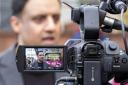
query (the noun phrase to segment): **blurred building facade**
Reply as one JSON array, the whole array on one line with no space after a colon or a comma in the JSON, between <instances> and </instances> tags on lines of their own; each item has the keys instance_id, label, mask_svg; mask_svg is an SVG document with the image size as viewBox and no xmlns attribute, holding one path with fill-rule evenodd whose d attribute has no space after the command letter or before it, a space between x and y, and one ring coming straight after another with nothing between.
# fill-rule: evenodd
<instances>
[{"instance_id":1,"label":"blurred building facade","mask_svg":"<svg viewBox=\"0 0 128 85\"><path fill-rule=\"evenodd\" d=\"M12 31L10 26L9 23L9 19L11 15L11 6L12 0L0 0L0 29L6 31Z\"/></svg>"},{"instance_id":2,"label":"blurred building facade","mask_svg":"<svg viewBox=\"0 0 128 85\"><path fill-rule=\"evenodd\" d=\"M11 6L12 0L0 0L0 53L5 50L12 44L16 41L16 34L13 32L9 23L10 20L9 19L11 15Z\"/></svg>"}]
</instances>

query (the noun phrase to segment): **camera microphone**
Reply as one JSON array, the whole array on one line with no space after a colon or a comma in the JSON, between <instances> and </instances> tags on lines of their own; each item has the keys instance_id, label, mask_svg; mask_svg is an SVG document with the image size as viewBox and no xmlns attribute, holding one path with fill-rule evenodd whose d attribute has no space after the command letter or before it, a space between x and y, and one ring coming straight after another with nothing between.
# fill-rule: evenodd
<instances>
[{"instance_id":1,"label":"camera microphone","mask_svg":"<svg viewBox=\"0 0 128 85\"><path fill-rule=\"evenodd\" d=\"M114 6L116 10L120 13L121 13L121 10L124 9L124 13L127 9L127 5L123 2L124 1L119 0L115 1L115 2Z\"/></svg>"},{"instance_id":2,"label":"camera microphone","mask_svg":"<svg viewBox=\"0 0 128 85\"><path fill-rule=\"evenodd\" d=\"M111 18L107 16L106 16L104 20L104 23L102 24L109 26L114 29L119 30L121 30L121 21L117 19ZM124 24L126 32L127 30L128 32L128 25L126 25Z\"/></svg>"},{"instance_id":3,"label":"camera microphone","mask_svg":"<svg viewBox=\"0 0 128 85\"><path fill-rule=\"evenodd\" d=\"M128 3L128 0L109 0L109 2L105 4L107 4L107 6L106 11L112 14L120 14L122 9L124 9L124 12L126 12Z\"/></svg>"}]
</instances>

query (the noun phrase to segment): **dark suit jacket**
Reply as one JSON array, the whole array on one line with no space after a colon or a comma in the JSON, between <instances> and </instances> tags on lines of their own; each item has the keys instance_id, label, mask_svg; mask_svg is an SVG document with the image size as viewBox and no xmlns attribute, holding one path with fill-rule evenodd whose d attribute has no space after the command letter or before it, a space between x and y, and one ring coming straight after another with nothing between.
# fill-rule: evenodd
<instances>
[{"instance_id":1,"label":"dark suit jacket","mask_svg":"<svg viewBox=\"0 0 128 85\"><path fill-rule=\"evenodd\" d=\"M4 52L0 54L0 85L50 85L54 85L54 75L53 73L49 73L33 74L24 74L24 76L20 73L18 72L16 64L16 57L15 59L16 53L15 46L12 46ZM24 83L25 81L25 84Z\"/></svg>"},{"instance_id":2,"label":"dark suit jacket","mask_svg":"<svg viewBox=\"0 0 128 85\"><path fill-rule=\"evenodd\" d=\"M46 70L48 68L48 66L46 62L40 63L37 62L37 60L34 61L31 65L32 66L32 69L39 70L40 68L41 70ZM41 64L42 64L42 65ZM41 65L41 66L40 66Z\"/></svg>"}]
</instances>

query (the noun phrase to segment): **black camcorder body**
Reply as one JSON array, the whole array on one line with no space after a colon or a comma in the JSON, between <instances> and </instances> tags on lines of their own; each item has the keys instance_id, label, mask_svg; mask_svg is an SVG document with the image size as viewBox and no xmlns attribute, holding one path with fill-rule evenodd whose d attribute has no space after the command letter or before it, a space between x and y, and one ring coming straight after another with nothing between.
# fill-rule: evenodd
<instances>
[{"instance_id":1,"label":"black camcorder body","mask_svg":"<svg viewBox=\"0 0 128 85\"><path fill-rule=\"evenodd\" d=\"M70 76L61 78L56 81L56 85L60 83L61 82L74 82L74 85L109 85L108 82L110 79L114 78L115 81L121 83L121 85L125 85L126 82L128 82L128 45L127 41L123 35L123 38L125 42L125 46L126 50L122 50L116 42L112 41L105 37L104 40L99 39L100 31L103 31L109 33L114 29L121 30L120 28L125 28L127 32L128 30L128 26L120 22L122 21L112 19L112 18L106 16L107 11L108 12L113 14L117 14L125 12L127 9L126 5L127 7L128 3L127 0L102 0L100 6L87 5L83 5L78 8L74 8L72 7L71 19L78 24L80 24L80 29L81 39L72 39L68 40L65 44L65 46L19 46L16 57L17 67L20 73L21 72L32 72L36 73L49 72L69 72ZM38 54L42 54L42 57L38 55ZM115 27L117 28L112 28ZM123 33L124 35L124 30Z\"/></svg>"},{"instance_id":2,"label":"black camcorder body","mask_svg":"<svg viewBox=\"0 0 128 85\"><path fill-rule=\"evenodd\" d=\"M91 85L94 83L98 85L98 84L102 83L102 85L108 83L108 82L113 76L117 76L117 77L117 81L121 81L122 79L126 79L126 77L128 77L127 71L128 73L128 57L125 52L121 49L119 48L118 44L112 41L111 42L108 38L102 41L98 40L97 42L85 42L80 39L76 40L72 39L67 42L67 46L19 46L19 49L18 49L16 58L17 62L17 67L19 72L24 73L22 72L33 73L55 72L66 72L69 70L73 71L72 72L72 75L77 77L78 80L77 80L79 84L83 85L83 83L85 83L89 82L89 80L93 81L93 83L88 84ZM43 52L44 56L42 66L44 63L48 64L42 67L44 68L40 68L40 65L33 65L34 62L37 61L37 57L39 52ZM122 73L123 77L118 78L120 73L121 75ZM98 80L99 82L99 83L97 82ZM83 81L85 82L80 82Z\"/></svg>"}]
</instances>

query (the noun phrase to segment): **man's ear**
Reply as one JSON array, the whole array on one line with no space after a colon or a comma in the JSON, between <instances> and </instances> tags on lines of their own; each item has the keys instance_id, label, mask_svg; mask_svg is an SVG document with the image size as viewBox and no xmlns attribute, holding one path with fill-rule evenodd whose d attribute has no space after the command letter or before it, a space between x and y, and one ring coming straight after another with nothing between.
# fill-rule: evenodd
<instances>
[{"instance_id":1,"label":"man's ear","mask_svg":"<svg viewBox=\"0 0 128 85\"><path fill-rule=\"evenodd\" d=\"M16 16L11 16L10 23L14 32L17 34L19 34L19 33L21 29L21 23L18 17Z\"/></svg>"}]
</instances>

